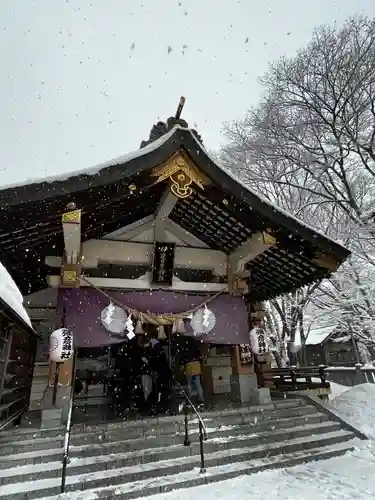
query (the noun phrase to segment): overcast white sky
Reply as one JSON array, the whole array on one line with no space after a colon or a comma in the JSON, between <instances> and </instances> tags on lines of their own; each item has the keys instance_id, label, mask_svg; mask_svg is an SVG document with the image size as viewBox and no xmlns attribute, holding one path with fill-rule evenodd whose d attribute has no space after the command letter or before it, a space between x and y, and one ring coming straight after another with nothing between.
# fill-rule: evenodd
<instances>
[{"instance_id":1,"label":"overcast white sky","mask_svg":"<svg viewBox=\"0 0 375 500\"><path fill-rule=\"evenodd\" d=\"M77 170L94 165L138 148L141 140L147 138L151 125L175 113L180 94L187 98L183 116L191 126L197 126L208 148L217 149L223 140L221 130L224 121L241 117L249 105L256 103L261 94L257 79L266 71L268 62L284 54L291 55L308 41L314 26L325 23L341 22L355 13L375 14L375 0L90 0L0 0L0 36L1 58L0 85L0 185Z\"/></svg>"}]
</instances>

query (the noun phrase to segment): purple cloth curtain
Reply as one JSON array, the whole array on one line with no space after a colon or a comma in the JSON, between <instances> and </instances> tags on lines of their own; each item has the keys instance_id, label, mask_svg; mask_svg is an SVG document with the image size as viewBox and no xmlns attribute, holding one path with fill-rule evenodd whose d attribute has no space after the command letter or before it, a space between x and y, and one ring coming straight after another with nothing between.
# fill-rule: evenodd
<instances>
[{"instance_id":1,"label":"purple cloth curtain","mask_svg":"<svg viewBox=\"0 0 375 500\"><path fill-rule=\"evenodd\" d=\"M91 288L81 288L77 289L59 289L58 302L58 314L65 314L65 326L74 332L76 342L78 346L96 347L119 342L125 340L107 331L103 326L100 319L101 311L110 303L104 295ZM207 334L200 337L204 342L223 344L237 344L248 343L248 317L246 305L242 297L233 297L227 294L222 294L209 302L208 306L214 313L216 317L216 324L213 330ZM128 291L106 290L107 294L117 301L139 311L157 314L179 313L195 308L208 299L213 294L189 294L163 290L153 291ZM192 330L187 320L185 326L187 335L192 335Z\"/></svg>"}]
</instances>

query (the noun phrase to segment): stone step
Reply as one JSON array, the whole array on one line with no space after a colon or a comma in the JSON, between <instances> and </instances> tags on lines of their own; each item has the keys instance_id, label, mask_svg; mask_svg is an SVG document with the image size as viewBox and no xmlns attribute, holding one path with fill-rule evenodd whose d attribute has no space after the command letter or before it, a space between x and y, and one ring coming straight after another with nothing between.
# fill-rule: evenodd
<instances>
[{"instance_id":1,"label":"stone step","mask_svg":"<svg viewBox=\"0 0 375 500\"><path fill-rule=\"evenodd\" d=\"M232 479L236 477L269 470L295 466L312 461L323 460L341 456L355 448L347 443L340 443L336 445L311 449L307 451L302 451L284 454L280 457L279 455L260 460L255 459L245 462L213 467L209 469L204 473L200 472L199 468L186 472L149 479L106 487L86 490L84 498L100 500L128 500L138 498L142 498L173 491ZM82 500L82 491L69 493L69 500ZM42 498L39 500L57 500L56 496Z\"/></svg>"},{"instance_id":2,"label":"stone step","mask_svg":"<svg viewBox=\"0 0 375 500\"><path fill-rule=\"evenodd\" d=\"M173 445L139 449L135 451L123 441L118 448L112 442L112 448L104 447L97 449L97 454L77 455L72 449L70 454L71 462L69 468L70 474L79 474L98 471L102 469L104 463L108 467L121 467L137 465L144 463L156 462L161 459L166 460L199 454L199 443L195 442L185 448L181 441ZM204 443L205 453L212 453L223 449L252 447L277 441L285 441L299 437L303 437L332 432L340 430L340 425L333 422L324 422L319 424L305 425L291 429L272 430L256 434L246 434L223 437L213 437ZM23 455L9 456L9 460L4 459L1 463L0 476L0 484L8 484L25 480L29 480L31 475L38 475L40 479L58 476L61 470L62 449L59 454L52 456L48 454L44 455L44 461L40 461L40 457L29 458L25 464Z\"/></svg>"},{"instance_id":3,"label":"stone step","mask_svg":"<svg viewBox=\"0 0 375 500\"><path fill-rule=\"evenodd\" d=\"M8 441L4 443L0 443L0 463L3 456L19 454L32 451L40 451L54 449L59 449L63 446L64 438L64 429L61 429L61 431L58 435L54 436L46 437L37 437L20 441Z\"/></svg>"},{"instance_id":4,"label":"stone step","mask_svg":"<svg viewBox=\"0 0 375 500\"><path fill-rule=\"evenodd\" d=\"M12 443L19 441L31 440L33 439L40 438L55 437L59 435L64 435L65 430L61 427L55 429L41 430L40 427L36 428L24 428L22 427L14 429L0 432L0 448L3 444Z\"/></svg>"},{"instance_id":5,"label":"stone step","mask_svg":"<svg viewBox=\"0 0 375 500\"><path fill-rule=\"evenodd\" d=\"M184 432L184 415L175 416L158 418L150 418L142 420L117 422L116 424L112 424L93 426L73 426L72 431L72 443L76 434L85 434L88 438L92 435L98 435L105 433L108 439L118 440L126 431L126 437L129 439L133 438L169 435ZM265 411L261 413L243 412L239 409L236 414L212 416L207 413L201 415L206 426L225 426L245 424L254 425L261 421L266 422L274 421L279 419L305 416L315 414L318 410L313 406L302 406L293 408L287 408ZM198 420L195 415L191 415L189 421L189 429L193 430L198 428Z\"/></svg>"},{"instance_id":6,"label":"stone step","mask_svg":"<svg viewBox=\"0 0 375 500\"><path fill-rule=\"evenodd\" d=\"M211 411L203 411L199 414L207 421L222 419L237 419L240 415L245 417L251 415L254 417L266 414L274 415L279 411L292 411L299 410L303 411L306 407L311 407L306 404L305 400L296 398L292 400L282 400L262 405L236 407L231 409L227 409ZM138 420L128 420L112 422L84 423L74 424L72 432L78 434L94 432L104 432L121 429L125 427L148 427L150 424L169 427L171 423L182 422L185 416L181 413L174 416L165 416L158 418L142 418Z\"/></svg>"},{"instance_id":7,"label":"stone step","mask_svg":"<svg viewBox=\"0 0 375 500\"><path fill-rule=\"evenodd\" d=\"M106 426L90 427L83 428L74 426L72 429L72 443L76 445L82 444L82 437L86 437L86 441L94 437L95 441L100 436L105 436L105 440L117 440L125 435L127 439L135 438L161 436L178 434L184 431L184 415L160 418L151 418L135 421L124 421ZM206 428L224 426L231 426L244 424L255 425L262 422L268 423L290 418L308 417L313 414L317 414L318 410L313 406L302 406L300 407L269 411L265 411L261 414L248 412L243 413L240 409L234 414L223 417L218 416L214 417L206 413L202 414L202 418L205 424ZM198 420L194 415L190 415L189 420L189 431L193 432L198 429Z\"/></svg>"},{"instance_id":8,"label":"stone step","mask_svg":"<svg viewBox=\"0 0 375 500\"><path fill-rule=\"evenodd\" d=\"M203 412L202 416L208 423L212 420L221 425L228 425L228 421L231 419L238 423L247 418L247 415L252 415L252 421L256 421L256 415L262 415L265 413L271 417L283 418L295 415L294 411L300 411L300 415L310 414L314 411L312 407L306 406L304 399L297 399L291 400L283 400L268 404L224 410ZM151 418L138 420L127 420L107 423L103 422L96 424L77 424L72 426L72 435L77 434L97 434L101 432L120 431L125 428L135 428L135 437L145 434L144 430L151 426L170 430L170 423L183 424L184 415L180 414L172 417ZM64 434L65 430L60 428L44 430L40 430L40 428L19 428L0 432L0 448L3 443L13 443L16 441L23 441L47 437L52 437ZM195 424L191 424L192 429Z\"/></svg>"},{"instance_id":9,"label":"stone step","mask_svg":"<svg viewBox=\"0 0 375 500\"><path fill-rule=\"evenodd\" d=\"M77 440L73 439L70 449L72 455L77 456L95 456L101 454L103 450L108 450L108 453L113 453L119 450L124 451L133 451L161 446L168 446L181 444L184 439L184 431L178 434L143 438L123 439L125 436L120 436L121 440L108 439L104 435L104 439L100 436L95 436L96 442L88 442L83 434L79 440L85 444L76 445ZM257 434L268 431L284 429L285 430L308 424L317 424L329 421L329 415L317 413L315 414L301 417L281 419L269 422L261 422L256 425L241 424L236 426L207 427L208 439L219 438L223 438L240 435L246 435ZM199 440L198 428L191 431L189 429L189 438L190 442L195 442Z\"/></svg>"},{"instance_id":10,"label":"stone step","mask_svg":"<svg viewBox=\"0 0 375 500\"><path fill-rule=\"evenodd\" d=\"M112 431L107 434L94 433L88 434L72 434L70 442L71 452L82 456L86 456L102 454L103 449L116 451L120 448L124 451L129 448L134 451L146 448L182 444L184 437L184 426L177 433L145 436L133 438L126 428L116 432ZM61 457L64 435L62 430L56 437L37 437L23 441L8 442L0 445L0 467L3 467L15 460L19 466L50 461L59 461ZM258 433L275 429L287 429L297 426L329 421L329 415L315 412L307 415L265 420L258 419L257 423L225 426L206 424L209 437L223 437L233 435ZM189 424L189 438L191 442L198 440L198 426Z\"/></svg>"},{"instance_id":11,"label":"stone step","mask_svg":"<svg viewBox=\"0 0 375 500\"><path fill-rule=\"evenodd\" d=\"M90 489L97 488L108 488L108 484L115 485L122 485L121 488L129 488L127 493L134 493L136 482L148 480L159 481L161 476L175 475L188 472L193 473L195 468L200 467L200 458L198 454L132 466L107 469L108 461L104 462L100 471L70 475L75 466L73 461L68 468L68 476L66 482L66 492L82 490L87 494ZM240 448L230 447L206 454L206 466L211 477L215 476L215 467L232 464L228 467L239 467L244 466L244 462L254 461L261 462L263 468L266 461L270 462L272 456L274 465L285 459L285 454L292 454L309 450L317 449L317 453L321 453L321 447L329 447L342 443L346 443L345 449L350 449L349 440L354 436L351 432L340 430L318 435L294 438L287 441L273 441L272 443ZM35 499L59 494L61 481L60 476L55 478L41 479L3 485L0 489L0 497L9 500L19 500L27 492L27 499ZM30 472L30 478L37 477L31 467ZM125 496L122 498L135 498L143 494L132 496ZM46 465L46 469L51 465ZM111 462L110 467L114 466Z\"/></svg>"}]
</instances>

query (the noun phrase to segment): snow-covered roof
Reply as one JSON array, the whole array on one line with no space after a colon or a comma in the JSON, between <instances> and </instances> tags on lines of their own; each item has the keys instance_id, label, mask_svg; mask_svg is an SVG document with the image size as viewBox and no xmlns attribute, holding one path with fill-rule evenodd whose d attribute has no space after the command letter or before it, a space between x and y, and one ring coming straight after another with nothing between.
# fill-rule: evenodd
<instances>
[{"instance_id":1,"label":"snow-covered roof","mask_svg":"<svg viewBox=\"0 0 375 500\"><path fill-rule=\"evenodd\" d=\"M6 269L0 261L0 297L5 304L25 323L32 328L32 325L28 314L25 309L23 305L23 297L20 291L12 278Z\"/></svg>"},{"instance_id":2,"label":"snow-covered roof","mask_svg":"<svg viewBox=\"0 0 375 500\"><path fill-rule=\"evenodd\" d=\"M27 187L32 187L33 184L44 184L48 183L61 182L81 176L97 176L104 170L113 167L127 164L133 160L143 157L157 150L171 139L178 131L182 131L181 140L183 140L183 134L188 133L189 137L196 146L198 155L201 149L209 161L226 176L230 178L253 197L255 197L264 205L270 208L276 213L281 214L288 219L297 223L302 227L332 243L337 247L341 246L335 241L329 238L324 234L315 229L271 202L254 191L244 182L239 178L234 176L232 172L218 163L217 159L213 158L208 151L197 138L194 130L183 127L179 125L174 125L168 132L144 147L136 150L127 154L99 164L95 166L72 172L43 178L44 179L30 179L23 182L0 186L0 193L8 189ZM342 246L341 248L346 251Z\"/></svg>"},{"instance_id":3,"label":"snow-covered roof","mask_svg":"<svg viewBox=\"0 0 375 500\"><path fill-rule=\"evenodd\" d=\"M291 214L276 204L272 202L263 196L259 193L256 193L257 197L264 203L272 207L276 211L283 214L289 218L299 223L299 224L321 236L335 244L339 244L333 239L328 236L323 232L317 229ZM228 175L234 180L243 186L246 190L252 191L251 187L249 187L245 181L234 175L232 170L222 167Z\"/></svg>"},{"instance_id":4,"label":"snow-covered roof","mask_svg":"<svg viewBox=\"0 0 375 500\"><path fill-rule=\"evenodd\" d=\"M256 300L265 300L324 278L349 256L349 251L308 226L263 198L228 172L212 158L191 129L176 124L171 130L152 142L136 151L90 168L26 185L20 185L0 190L0 204L5 210L5 216L1 224L5 243L0 245L0 251L4 263L21 259L24 269L32 269L33 278L28 277L29 287L21 268L12 271L22 290L36 291L44 281L45 269L33 267L32 261L44 262L44 257L51 251L63 253L62 238L61 214L69 202L74 201L83 210L82 233L84 239L96 239L155 213L165 189L165 183L156 182L152 174L154 168L164 164L180 151L186 153L202 174L211 181L209 185L195 192L176 207L170 218L177 224L184 227L212 248L216 248L228 254L241 245L248 236L262 229L275 235L278 243L253 259L248 264L254 285L251 292ZM217 217L202 217L202 211L219 214ZM137 187L135 191L127 189L132 183ZM30 248L40 259L34 258Z\"/></svg>"},{"instance_id":5,"label":"snow-covered roof","mask_svg":"<svg viewBox=\"0 0 375 500\"><path fill-rule=\"evenodd\" d=\"M103 170L109 167L124 164L134 159L145 155L157 149L170 139L177 130L184 128L176 124L170 131L161 137L144 147L131 152L108 161L103 162L97 165L81 169L77 169L73 171L49 176L45 176L42 178L31 178L18 182L0 186L0 191L41 183L52 183L58 181L64 181L74 177L83 175L86 176L93 176L98 174Z\"/></svg>"},{"instance_id":6,"label":"snow-covered roof","mask_svg":"<svg viewBox=\"0 0 375 500\"><path fill-rule=\"evenodd\" d=\"M306 345L317 345L322 343L336 328L336 326L329 325L331 326L328 326L311 329L306 340Z\"/></svg>"},{"instance_id":7,"label":"snow-covered roof","mask_svg":"<svg viewBox=\"0 0 375 500\"><path fill-rule=\"evenodd\" d=\"M228 182L228 178L235 182L244 192L249 194L253 200L255 197L260 203L272 211L285 217L285 219L298 224L301 228L305 228L311 234L335 245L336 249L341 248L347 256L349 252L336 242L279 207L251 189L247 184L237 177L234 176L232 172L218 163L217 159L213 158L208 151L197 138L194 130L179 125L175 125L166 133L146 146L124 155L108 161L99 164L95 166L68 173L46 177L42 179L35 179L0 187L0 202L4 193L7 189L12 190L18 188L27 188L28 198L30 199L31 193L30 189L35 185L43 185L55 183L61 183L81 176L86 177L100 177L104 170L113 167L124 165L126 171L126 165L138 158L145 157L151 153L159 149L175 136L177 132L182 131L181 137L177 139L183 142L186 133L190 140L196 147L196 152L199 156L199 151L202 151L211 164L224 175L223 182ZM15 204L16 194L13 190L11 197L11 204ZM67 186L61 188L62 193L68 192ZM57 188L51 189L50 195L57 191ZM90 187L94 184L90 179ZM78 190L78 183L73 183L76 184ZM175 143L179 142L174 140Z\"/></svg>"}]
</instances>

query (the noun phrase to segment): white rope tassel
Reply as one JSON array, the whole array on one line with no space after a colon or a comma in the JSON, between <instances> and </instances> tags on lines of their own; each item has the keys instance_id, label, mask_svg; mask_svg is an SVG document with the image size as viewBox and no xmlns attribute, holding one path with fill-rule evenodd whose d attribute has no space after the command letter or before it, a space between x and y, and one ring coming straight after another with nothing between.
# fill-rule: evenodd
<instances>
[{"instance_id":1,"label":"white rope tassel","mask_svg":"<svg viewBox=\"0 0 375 500\"><path fill-rule=\"evenodd\" d=\"M204 327L208 327L209 325L209 320L210 312L206 305L205 306L203 312L203 325Z\"/></svg>"},{"instance_id":2,"label":"white rope tassel","mask_svg":"<svg viewBox=\"0 0 375 500\"><path fill-rule=\"evenodd\" d=\"M164 325L160 325L158 328L158 340L165 340L167 337L165 331Z\"/></svg>"},{"instance_id":3,"label":"white rope tassel","mask_svg":"<svg viewBox=\"0 0 375 500\"><path fill-rule=\"evenodd\" d=\"M145 333L143 329L142 323L141 321L137 321L135 330L135 334L141 334L141 335Z\"/></svg>"},{"instance_id":4,"label":"white rope tassel","mask_svg":"<svg viewBox=\"0 0 375 500\"><path fill-rule=\"evenodd\" d=\"M184 319L179 319L178 321L177 319L177 324L176 329L177 333L183 334L186 333L185 324L183 320Z\"/></svg>"}]
</instances>

